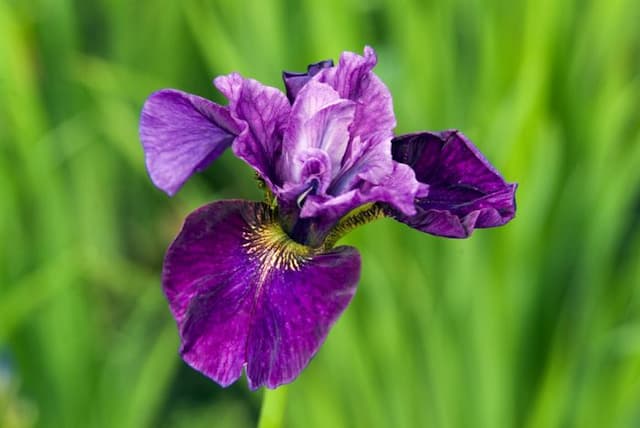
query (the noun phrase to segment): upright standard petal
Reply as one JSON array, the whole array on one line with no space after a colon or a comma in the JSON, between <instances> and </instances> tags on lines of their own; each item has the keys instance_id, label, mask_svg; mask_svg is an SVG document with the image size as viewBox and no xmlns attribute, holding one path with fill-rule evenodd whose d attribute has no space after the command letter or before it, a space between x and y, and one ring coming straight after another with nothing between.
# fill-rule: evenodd
<instances>
[{"instance_id":1,"label":"upright standard petal","mask_svg":"<svg viewBox=\"0 0 640 428\"><path fill-rule=\"evenodd\" d=\"M282 75L286 90L287 97L292 104L293 104L298 93L306 84L310 79L323 69L333 67L334 64L332 60L326 60L308 65L306 73L291 72L283 71Z\"/></svg>"},{"instance_id":2,"label":"upright standard petal","mask_svg":"<svg viewBox=\"0 0 640 428\"><path fill-rule=\"evenodd\" d=\"M357 105L354 121L350 130L353 135L360 135L364 141L371 134L382 132L386 133L390 136L396 124L391 95L387 87L372 71L377 63L377 56L371 47L367 46L364 50L364 57L351 52L343 52L337 66L320 71L317 78L320 82L327 83L337 91L342 98L354 101Z\"/></svg>"},{"instance_id":3,"label":"upright standard petal","mask_svg":"<svg viewBox=\"0 0 640 428\"><path fill-rule=\"evenodd\" d=\"M229 109L232 115L241 125L241 130L238 136L233 142L232 149L235 155L243 160L256 170L273 190L273 183L276 178L276 164L282 152L282 136L287 124L291 107L285 95L278 89L264 85L252 79L245 79L235 72L229 75L217 77L214 81L216 86L229 100Z\"/></svg>"},{"instance_id":4,"label":"upright standard petal","mask_svg":"<svg viewBox=\"0 0 640 428\"><path fill-rule=\"evenodd\" d=\"M488 228L502 225L514 218L516 209L515 198L516 184L506 182L498 172L463 134L454 130L439 132L424 132L404 135L394 139L392 149L394 160L412 166L418 181L429 186L428 196L416 199L417 214L410 216L400 213L391 208L387 208L387 212L398 220L414 228L435 235L456 238L466 238L477 228Z\"/></svg>"},{"instance_id":5,"label":"upright standard petal","mask_svg":"<svg viewBox=\"0 0 640 428\"><path fill-rule=\"evenodd\" d=\"M176 193L188 178L193 174L204 169L230 145L239 131L238 125L230 115L227 108L195 95L171 89L166 89L154 93L147 99L142 110L139 132L145 155L146 166L152 181L159 188L171 196Z\"/></svg>"},{"instance_id":6,"label":"upright standard petal","mask_svg":"<svg viewBox=\"0 0 640 428\"><path fill-rule=\"evenodd\" d=\"M283 155L280 169L283 192L277 192L284 208L294 200L300 208L301 218L318 218L318 223L329 225L360 205L372 202L386 202L408 215L416 213L412 202L420 187L411 170L397 166L391 155L391 141L395 124L391 96L387 88L372 71L377 62L374 50L366 47L364 57L350 52L343 53L337 66L322 69L298 91L292 109L289 125L284 135ZM306 164L313 165L313 170L324 174L306 174L307 183L301 183L302 169ZM330 162L323 162L316 149L323 151ZM330 178L330 183L323 182L319 178Z\"/></svg>"},{"instance_id":7,"label":"upright standard petal","mask_svg":"<svg viewBox=\"0 0 640 428\"><path fill-rule=\"evenodd\" d=\"M317 156L310 156L310 152L321 153L326 160L326 179L316 185L318 193L325 193L332 180L340 171L342 162L350 136L348 130L353 119L356 106L354 102L340 98L337 92L328 85L313 81L305 86L293 106L289 123L284 135L283 148L283 154L279 168L280 181L289 187L306 189L310 184L303 181L306 177L303 171L309 167L309 163L314 163ZM294 199L299 195L293 195Z\"/></svg>"},{"instance_id":8,"label":"upright standard petal","mask_svg":"<svg viewBox=\"0 0 640 428\"><path fill-rule=\"evenodd\" d=\"M270 388L292 381L308 363L323 342L331 326L348 305L355 292L360 270L360 256L354 248L341 246L323 254L291 241L282 231L265 204L245 201L221 201L204 206L189 215L182 230L167 252L163 273L163 286L182 338L181 354L186 362L225 387L239 378L244 366L252 390L264 385Z\"/></svg>"}]
</instances>

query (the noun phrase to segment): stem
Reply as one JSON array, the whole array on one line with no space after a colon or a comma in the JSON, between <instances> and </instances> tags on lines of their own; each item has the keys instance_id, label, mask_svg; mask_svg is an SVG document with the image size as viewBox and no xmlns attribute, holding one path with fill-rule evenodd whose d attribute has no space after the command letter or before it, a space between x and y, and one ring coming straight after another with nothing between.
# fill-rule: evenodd
<instances>
[{"instance_id":1,"label":"stem","mask_svg":"<svg viewBox=\"0 0 640 428\"><path fill-rule=\"evenodd\" d=\"M283 422L287 396L287 386L281 386L276 389L265 389L263 396L263 400L258 424L258 428L281 428Z\"/></svg>"}]
</instances>

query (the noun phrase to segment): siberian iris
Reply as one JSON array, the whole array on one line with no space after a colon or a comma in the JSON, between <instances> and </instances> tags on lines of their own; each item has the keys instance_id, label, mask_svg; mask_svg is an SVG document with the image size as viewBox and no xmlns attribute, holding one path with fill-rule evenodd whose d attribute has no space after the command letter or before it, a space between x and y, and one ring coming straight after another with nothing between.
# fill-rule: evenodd
<instances>
[{"instance_id":1,"label":"siberian iris","mask_svg":"<svg viewBox=\"0 0 640 428\"><path fill-rule=\"evenodd\" d=\"M421 231L444 237L465 238L475 229L503 225L514 217L516 185L507 183L463 134L455 130L393 136L396 123L389 90L372 71L377 61L374 50L366 46L363 56L344 51L337 65L328 60L313 64L303 73L283 73L285 93L234 73L214 79L214 84L228 100L227 107L179 90L165 89L151 95L143 107L140 130L148 172L154 184L171 196L196 172L203 170L228 147L255 170L265 191L265 201L224 200L205 205L189 215L164 260L162 284L181 336L180 354L187 363L224 387L236 381L245 369L250 388L274 387L294 380L318 350L331 327L350 302L356 290L361 262L356 248L334 245L344 233L373 219L388 216Z\"/></svg>"}]
</instances>

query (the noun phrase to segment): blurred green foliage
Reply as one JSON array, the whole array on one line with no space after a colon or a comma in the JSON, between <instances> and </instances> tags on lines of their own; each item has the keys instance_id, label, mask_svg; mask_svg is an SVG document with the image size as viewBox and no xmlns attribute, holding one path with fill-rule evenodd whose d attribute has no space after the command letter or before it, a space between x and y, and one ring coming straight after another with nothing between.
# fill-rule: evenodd
<instances>
[{"instance_id":1,"label":"blurred green foliage","mask_svg":"<svg viewBox=\"0 0 640 428\"><path fill-rule=\"evenodd\" d=\"M640 427L640 3L636 0L328 0L324 1L202 0L0 0L0 427L246 427L255 425L261 393L250 393L243 382L224 390L186 367L177 357L178 337L158 283L163 253L189 211L211 200L234 197L259 198L250 169L228 153L170 200L149 183L137 134L138 113L145 98L154 90L170 86L222 101L210 84L212 76L235 71L279 87L280 69L301 70L309 63L371 44L380 54L377 70L394 95L399 132L456 127L468 134L510 181L520 182L518 218L504 228L479 232L464 242L426 236L387 219L365 226L344 240L362 250L363 270L358 294L313 362L290 388L285 422L292 427Z\"/></svg>"}]
</instances>

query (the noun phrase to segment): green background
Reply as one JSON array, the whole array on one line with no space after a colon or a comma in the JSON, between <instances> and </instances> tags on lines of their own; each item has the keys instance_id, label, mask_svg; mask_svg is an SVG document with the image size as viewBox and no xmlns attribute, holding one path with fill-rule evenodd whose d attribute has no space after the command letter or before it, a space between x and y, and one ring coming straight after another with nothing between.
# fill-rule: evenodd
<instances>
[{"instance_id":1,"label":"green background","mask_svg":"<svg viewBox=\"0 0 640 428\"><path fill-rule=\"evenodd\" d=\"M280 70L303 70L307 64L372 44L380 56L377 71L393 93L399 133L425 129L459 128L467 134L508 179L519 183L517 218L504 228L477 231L471 239L458 241L432 237L386 219L365 226L343 240L360 248L364 264L358 293L313 362L289 388L285 422L292 427L640 427L640 3L636 0L429 0L185 1L153 0L0 0L0 427L251 427L257 420L262 392L250 393L244 380L225 390L185 366L177 357L178 335L159 286L162 255L187 214L200 205L223 198L260 198L250 169L228 153L171 199L153 187L147 176L137 132L139 112L146 97L154 90L171 86L222 102L210 79L234 70L280 88Z\"/></svg>"}]
</instances>

